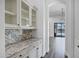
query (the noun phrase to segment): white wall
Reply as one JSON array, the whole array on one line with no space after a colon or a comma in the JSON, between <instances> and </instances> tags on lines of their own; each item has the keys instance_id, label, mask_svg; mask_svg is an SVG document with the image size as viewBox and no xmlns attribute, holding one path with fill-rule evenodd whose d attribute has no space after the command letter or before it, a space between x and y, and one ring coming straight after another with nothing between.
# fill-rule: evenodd
<instances>
[{"instance_id":1,"label":"white wall","mask_svg":"<svg viewBox=\"0 0 79 59\"><path fill-rule=\"evenodd\" d=\"M5 19L4 17L5 15L4 11L5 9L4 10L5 3L4 5L5 1L4 0L0 0L0 58L4 58L5 56L5 37L4 32L5 34L4 29L5 20L4 22Z\"/></svg>"}]
</instances>

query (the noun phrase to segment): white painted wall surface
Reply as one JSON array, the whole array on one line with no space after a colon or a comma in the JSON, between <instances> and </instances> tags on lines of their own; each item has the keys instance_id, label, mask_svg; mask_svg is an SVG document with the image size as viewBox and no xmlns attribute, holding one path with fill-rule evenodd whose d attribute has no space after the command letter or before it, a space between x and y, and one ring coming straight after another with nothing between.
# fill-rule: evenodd
<instances>
[{"instance_id":1,"label":"white painted wall surface","mask_svg":"<svg viewBox=\"0 0 79 59\"><path fill-rule=\"evenodd\" d=\"M4 10L5 2L5 0L0 0L0 58L4 58L5 56L5 37L4 33L5 33L4 29L5 21L4 22L5 18L5 12L4 14L5 10L4 12L5 8Z\"/></svg>"}]
</instances>

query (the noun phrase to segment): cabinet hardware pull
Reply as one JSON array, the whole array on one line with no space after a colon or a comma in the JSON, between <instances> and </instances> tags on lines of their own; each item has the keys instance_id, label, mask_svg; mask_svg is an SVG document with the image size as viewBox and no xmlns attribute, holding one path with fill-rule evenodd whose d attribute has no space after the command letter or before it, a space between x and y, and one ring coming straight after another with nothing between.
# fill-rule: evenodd
<instances>
[{"instance_id":1,"label":"cabinet hardware pull","mask_svg":"<svg viewBox=\"0 0 79 59\"><path fill-rule=\"evenodd\" d=\"M39 49L38 47L37 50Z\"/></svg>"},{"instance_id":2,"label":"cabinet hardware pull","mask_svg":"<svg viewBox=\"0 0 79 59\"><path fill-rule=\"evenodd\" d=\"M19 27L19 24L18 25Z\"/></svg>"},{"instance_id":3,"label":"cabinet hardware pull","mask_svg":"<svg viewBox=\"0 0 79 59\"><path fill-rule=\"evenodd\" d=\"M26 57L29 58L29 56Z\"/></svg>"},{"instance_id":4,"label":"cabinet hardware pull","mask_svg":"<svg viewBox=\"0 0 79 59\"><path fill-rule=\"evenodd\" d=\"M77 47L79 48L79 44Z\"/></svg>"},{"instance_id":5,"label":"cabinet hardware pull","mask_svg":"<svg viewBox=\"0 0 79 59\"><path fill-rule=\"evenodd\" d=\"M19 57L22 57L22 55L19 55Z\"/></svg>"}]
</instances>

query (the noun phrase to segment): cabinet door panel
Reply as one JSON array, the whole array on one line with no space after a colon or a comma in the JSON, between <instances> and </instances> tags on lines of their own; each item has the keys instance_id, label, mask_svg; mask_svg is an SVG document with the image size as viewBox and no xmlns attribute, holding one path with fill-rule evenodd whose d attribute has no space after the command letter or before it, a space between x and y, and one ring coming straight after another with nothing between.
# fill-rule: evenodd
<instances>
[{"instance_id":1,"label":"cabinet door panel","mask_svg":"<svg viewBox=\"0 0 79 59\"><path fill-rule=\"evenodd\" d=\"M29 51L29 57L32 58L36 58L36 48L31 48L33 49Z\"/></svg>"},{"instance_id":2,"label":"cabinet door panel","mask_svg":"<svg viewBox=\"0 0 79 59\"><path fill-rule=\"evenodd\" d=\"M38 51L38 57L39 59L42 55L42 46L40 44Z\"/></svg>"},{"instance_id":3,"label":"cabinet door panel","mask_svg":"<svg viewBox=\"0 0 79 59\"><path fill-rule=\"evenodd\" d=\"M38 47L37 52L37 56L39 59L42 55L42 42L41 41L42 40L38 41Z\"/></svg>"},{"instance_id":4,"label":"cabinet door panel","mask_svg":"<svg viewBox=\"0 0 79 59\"><path fill-rule=\"evenodd\" d=\"M75 58L79 58L79 47L77 46L75 46Z\"/></svg>"}]
</instances>

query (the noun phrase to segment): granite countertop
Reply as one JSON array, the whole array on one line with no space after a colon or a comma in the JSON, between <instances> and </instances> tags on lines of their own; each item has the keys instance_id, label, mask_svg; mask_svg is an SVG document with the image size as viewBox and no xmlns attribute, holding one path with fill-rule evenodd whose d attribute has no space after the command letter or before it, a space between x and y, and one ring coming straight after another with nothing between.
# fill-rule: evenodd
<instances>
[{"instance_id":1,"label":"granite countertop","mask_svg":"<svg viewBox=\"0 0 79 59\"><path fill-rule=\"evenodd\" d=\"M5 53L6 51L5 55L6 53L6 57L8 57L24 49L25 48L27 48L31 46L32 44L33 43L39 41L41 39L33 38L31 39L19 42L15 44L10 45L5 48Z\"/></svg>"}]
</instances>

